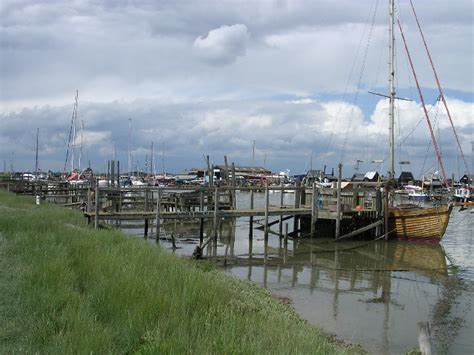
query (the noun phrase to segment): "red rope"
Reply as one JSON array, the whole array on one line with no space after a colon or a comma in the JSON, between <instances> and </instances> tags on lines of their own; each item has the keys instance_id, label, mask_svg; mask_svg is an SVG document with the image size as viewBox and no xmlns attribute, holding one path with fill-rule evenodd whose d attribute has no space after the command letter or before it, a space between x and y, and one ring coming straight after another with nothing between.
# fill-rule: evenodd
<instances>
[{"instance_id":1,"label":"red rope","mask_svg":"<svg viewBox=\"0 0 474 355\"><path fill-rule=\"evenodd\" d=\"M439 91L441 97L444 105L456 139L457 144L461 154L468 176L470 175L468 165L463 152L461 146L454 124L449 110L445 98L435 67L422 30L413 4L412 0L410 2L416 22L421 36L426 50L427 55L429 59L434 75Z\"/></svg>"},{"instance_id":2,"label":"red rope","mask_svg":"<svg viewBox=\"0 0 474 355\"><path fill-rule=\"evenodd\" d=\"M446 174L442 160L440 151L434 133L429 117L426 107L424 99L416 74L412 60L410 55L405 37L399 20L397 20L398 25L400 30L404 45L410 65L416 84L422 105L429 128L434 147L436 152L437 158L441 168L445 185L448 187L448 182Z\"/></svg>"}]
</instances>

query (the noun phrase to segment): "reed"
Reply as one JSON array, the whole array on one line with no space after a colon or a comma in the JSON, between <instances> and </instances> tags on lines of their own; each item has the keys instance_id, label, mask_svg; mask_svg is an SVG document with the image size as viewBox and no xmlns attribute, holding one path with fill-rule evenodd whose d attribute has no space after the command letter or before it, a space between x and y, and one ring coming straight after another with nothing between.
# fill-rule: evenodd
<instances>
[{"instance_id":1,"label":"reed","mask_svg":"<svg viewBox=\"0 0 474 355\"><path fill-rule=\"evenodd\" d=\"M35 206L32 198L16 196L0 190L0 353L229 353L233 354L266 353L336 353L353 352L355 348L346 348L334 344L320 331L301 319L290 309L253 284L227 276L208 265L177 257L156 246L139 239L125 236L118 232L103 230L96 231L87 227L83 217L77 212L46 204Z\"/></svg>"}]
</instances>

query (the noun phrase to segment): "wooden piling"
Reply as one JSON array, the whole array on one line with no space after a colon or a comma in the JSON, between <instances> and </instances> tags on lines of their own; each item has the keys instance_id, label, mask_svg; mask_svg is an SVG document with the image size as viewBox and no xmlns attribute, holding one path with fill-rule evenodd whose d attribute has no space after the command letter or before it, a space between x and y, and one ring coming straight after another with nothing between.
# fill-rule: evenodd
<instances>
[{"instance_id":1,"label":"wooden piling","mask_svg":"<svg viewBox=\"0 0 474 355\"><path fill-rule=\"evenodd\" d=\"M249 238L252 239L253 237L253 216L250 216L249 219ZM250 210L253 210L254 208L254 191L252 188L250 198Z\"/></svg>"},{"instance_id":2,"label":"wooden piling","mask_svg":"<svg viewBox=\"0 0 474 355\"><path fill-rule=\"evenodd\" d=\"M146 219L145 217L144 224L144 238L147 239L148 235L149 222L147 217Z\"/></svg>"},{"instance_id":3,"label":"wooden piling","mask_svg":"<svg viewBox=\"0 0 474 355\"><path fill-rule=\"evenodd\" d=\"M87 212L91 212L92 210L92 205L91 207L92 201L92 192L90 187L88 187L87 194Z\"/></svg>"},{"instance_id":4,"label":"wooden piling","mask_svg":"<svg viewBox=\"0 0 474 355\"><path fill-rule=\"evenodd\" d=\"M299 182L297 182L295 188L295 197L294 206L295 208L299 208L300 206L300 196L301 190L300 192L301 183ZM296 230L297 232L299 228L298 223L299 225L299 218L296 214L294 217L293 228L293 230L296 234Z\"/></svg>"},{"instance_id":5,"label":"wooden piling","mask_svg":"<svg viewBox=\"0 0 474 355\"><path fill-rule=\"evenodd\" d=\"M157 196L156 215L156 242L159 243L160 227L160 222L161 204L161 189L159 188L157 192Z\"/></svg>"},{"instance_id":6,"label":"wooden piling","mask_svg":"<svg viewBox=\"0 0 474 355\"><path fill-rule=\"evenodd\" d=\"M235 209L236 209L236 182L235 165L233 161L232 166L232 175L233 199L233 203L232 208Z\"/></svg>"},{"instance_id":7,"label":"wooden piling","mask_svg":"<svg viewBox=\"0 0 474 355\"><path fill-rule=\"evenodd\" d=\"M313 183L312 190L312 194L311 213L311 237L313 237L315 232L315 226L317 215L317 210L318 192L319 192L317 188L315 183Z\"/></svg>"},{"instance_id":8,"label":"wooden piling","mask_svg":"<svg viewBox=\"0 0 474 355\"><path fill-rule=\"evenodd\" d=\"M219 195L218 187L215 187L214 200L214 219L213 223L214 233L214 239L217 244L218 226L218 221Z\"/></svg>"},{"instance_id":9,"label":"wooden piling","mask_svg":"<svg viewBox=\"0 0 474 355\"><path fill-rule=\"evenodd\" d=\"M285 223L284 240L284 248L286 249L288 245L288 223Z\"/></svg>"},{"instance_id":10,"label":"wooden piling","mask_svg":"<svg viewBox=\"0 0 474 355\"><path fill-rule=\"evenodd\" d=\"M99 187L97 182L96 186L95 195L95 215L94 228L97 229L99 228Z\"/></svg>"},{"instance_id":11,"label":"wooden piling","mask_svg":"<svg viewBox=\"0 0 474 355\"><path fill-rule=\"evenodd\" d=\"M428 322L418 322L419 335L418 337L419 347L421 354L426 355L430 355L432 354L431 343L431 336L430 327Z\"/></svg>"},{"instance_id":12,"label":"wooden piling","mask_svg":"<svg viewBox=\"0 0 474 355\"><path fill-rule=\"evenodd\" d=\"M265 240L268 240L268 233L269 228L268 224L269 216L269 194L268 181L266 181L265 190L265 217L264 228L264 236Z\"/></svg>"},{"instance_id":13,"label":"wooden piling","mask_svg":"<svg viewBox=\"0 0 474 355\"><path fill-rule=\"evenodd\" d=\"M338 171L337 192L337 208L336 225L335 238L339 238L340 237L341 227L341 191L342 171L342 163L338 163Z\"/></svg>"},{"instance_id":14,"label":"wooden piling","mask_svg":"<svg viewBox=\"0 0 474 355\"><path fill-rule=\"evenodd\" d=\"M387 185L385 185L384 190L384 206L383 210L384 216L384 226L385 240L388 240L389 230L389 189Z\"/></svg>"},{"instance_id":15,"label":"wooden piling","mask_svg":"<svg viewBox=\"0 0 474 355\"><path fill-rule=\"evenodd\" d=\"M203 243L204 227L204 219L202 218L200 218L200 222L199 237L200 245L201 247Z\"/></svg>"},{"instance_id":16,"label":"wooden piling","mask_svg":"<svg viewBox=\"0 0 474 355\"><path fill-rule=\"evenodd\" d=\"M279 231L280 241L283 237L283 216L281 215L279 219ZM282 209L284 200L284 192L283 188L284 188L283 180L280 185L281 189L280 200L280 209Z\"/></svg>"}]
</instances>

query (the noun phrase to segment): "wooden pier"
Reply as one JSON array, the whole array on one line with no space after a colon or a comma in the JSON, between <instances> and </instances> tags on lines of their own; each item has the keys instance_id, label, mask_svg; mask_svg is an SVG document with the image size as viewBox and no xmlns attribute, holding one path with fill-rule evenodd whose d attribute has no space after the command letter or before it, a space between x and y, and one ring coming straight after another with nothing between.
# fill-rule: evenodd
<instances>
[{"instance_id":1,"label":"wooden pier","mask_svg":"<svg viewBox=\"0 0 474 355\"><path fill-rule=\"evenodd\" d=\"M58 203L71 208L80 208L90 223L94 223L97 229L101 223L120 224L119 221L138 221L144 226L144 236L148 235L148 228L152 225L156 227L155 235L160 236L160 224L172 220L195 220L201 223L200 234L202 239L203 223L212 223L214 235L218 233L219 224L222 219L249 218L249 238L253 235L255 217L264 218L259 224L263 227L265 239L271 233L283 236L283 221L292 218L293 231L289 234L293 235L317 237L323 224L333 229L335 238L350 237L369 232L375 237L380 236L384 230L384 194L380 184L361 183L357 185L352 185L349 189L308 187L297 185L293 187L274 186L254 187L244 187L232 185L207 187L197 186L185 186L159 187L151 186L120 188L114 183L107 187L98 187L93 181L84 186L73 186L63 183L19 182L9 181L2 186L19 194L37 195L43 201ZM280 194L280 201L275 205L270 205L269 200L270 192ZM236 202L236 193L247 194L248 206L242 206L242 201ZM255 195L265 193L263 206L255 207ZM294 201L291 205L283 203L283 196L291 191ZM270 231L271 226L278 223L278 232Z\"/></svg>"}]
</instances>

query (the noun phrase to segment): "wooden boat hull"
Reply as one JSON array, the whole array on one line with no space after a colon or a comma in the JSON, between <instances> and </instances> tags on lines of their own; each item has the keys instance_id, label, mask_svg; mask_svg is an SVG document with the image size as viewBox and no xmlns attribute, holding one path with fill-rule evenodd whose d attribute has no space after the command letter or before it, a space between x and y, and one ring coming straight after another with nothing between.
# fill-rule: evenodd
<instances>
[{"instance_id":1,"label":"wooden boat hull","mask_svg":"<svg viewBox=\"0 0 474 355\"><path fill-rule=\"evenodd\" d=\"M411 207L407 208L401 207L394 207L389 209L389 230L392 231L389 237L397 239L408 239L413 241L428 242L439 242L443 237L449 222L449 217L453 206L442 205L444 206L427 208L421 207Z\"/></svg>"}]
</instances>

